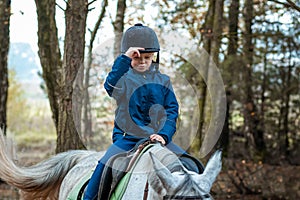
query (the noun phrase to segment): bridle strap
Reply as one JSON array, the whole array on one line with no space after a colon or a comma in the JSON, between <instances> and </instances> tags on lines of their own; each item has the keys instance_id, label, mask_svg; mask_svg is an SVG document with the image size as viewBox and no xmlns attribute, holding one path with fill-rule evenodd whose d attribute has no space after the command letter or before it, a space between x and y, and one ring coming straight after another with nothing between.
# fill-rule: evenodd
<instances>
[{"instance_id":1,"label":"bridle strap","mask_svg":"<svg viewBox=\"0 0 300 200\"><path fill-rule=\"evenodd\" d=\"M206 198L210 198L210 194L204 194L206 195L194 196L187 196L171 195L167 195L163 197L163 200L183 200L181 199L188 200L202 200ZM148 180L145 185L144 193L143 198L143 200L147 200L148 196L149 189L149 185Z\"/></svg>"},{"instance_id":2,"label":"bridle strap","mask_svg":"<svg viewBox=\"0 0 300 200\"><path fill-rule=\"evenodd\" d=\"M144 192L143 200L147 200L148 197L149 185L147 180L145 187Z\"/></svg>"},{"instance_id":3,"label":"bridle strap","mask_svg":"<svg viewBox=\"0 0 300 200\"><path fill-rule=\"evenodd\" d=\"M208 194L204 194L206 195L194 196L187 196L171 195L167 195L163 197L163 200L178 200L182 199L187 200L202 200L206 198L210 198L210 195Z\"/></svg>"}]
</instances>

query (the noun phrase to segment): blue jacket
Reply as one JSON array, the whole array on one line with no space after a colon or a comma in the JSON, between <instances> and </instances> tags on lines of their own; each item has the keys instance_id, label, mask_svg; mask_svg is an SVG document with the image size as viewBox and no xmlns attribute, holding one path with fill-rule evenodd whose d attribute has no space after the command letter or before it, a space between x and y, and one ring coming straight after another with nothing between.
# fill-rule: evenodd
<instances>
[{"instance_id":1,"label":"blue jacket","mask_svg":"<svg viewBox=\"0 0 300 200\"><path fill-rule=\"evenodd\" d=\"M155 133L161 135L165 140L167 144L172 141L172 137L176 130L176 121L178 117L178 103L171 84L170 79L167 75L162 74L152 66L148 71L141 73L134 70L131 66L131 59L124 55L120 55L115 61L106 79L104 86L108 94L116 100L117 106L115 113L114 129L113 134L127 134L134 137L143 138Z\"/></svg>"}]
</instances>

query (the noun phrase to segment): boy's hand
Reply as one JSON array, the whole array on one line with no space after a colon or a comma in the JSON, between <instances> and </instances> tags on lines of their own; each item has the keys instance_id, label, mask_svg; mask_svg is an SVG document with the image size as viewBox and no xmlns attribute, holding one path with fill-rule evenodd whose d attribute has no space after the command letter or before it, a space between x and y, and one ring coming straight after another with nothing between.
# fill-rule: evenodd
<instances>
[{"instance_id":1,"label":"boy's hand","mask_svg":"<svg viewBox=\"0 0 300 200\"><path fill-rule=\"evenodd\" d=\"M132 59L132 58L136 57L140 57L140 53L139 50L144 50L144 48L138 47L130 47L125 53L126 56Z\"/></svg>"},{"instance_id":2,"label":"boy's hand","mask_svg":"<svg viewBox=\"0 0 300 200\"><path fill-rule=\"evenodd\" d=\"M157 134L152 134L151 136L150 134L150 139L152 142L157 141L163 144L164 146L166 143L163 137Z\"/></svg>"}]
</instances>

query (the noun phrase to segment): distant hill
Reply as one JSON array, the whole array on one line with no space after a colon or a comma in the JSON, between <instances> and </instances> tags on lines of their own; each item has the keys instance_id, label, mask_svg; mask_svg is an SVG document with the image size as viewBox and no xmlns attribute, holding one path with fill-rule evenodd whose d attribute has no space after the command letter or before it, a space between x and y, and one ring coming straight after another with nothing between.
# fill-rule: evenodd
<instances>
[{"instance_id":1,"label":"distant hill","mask_svg":"<svg viewBox=\"0 0 300 200\"><path fill-rule=\"evenodd\" d=\"M41 68L39 64L37 52L34 52L31 47L29 43L11 43L10 46L8 57L8 68L10 69L14 69L16 72L16 76L19 82L41 82L41 78L37 75L38 71L41 71Z\"/></svg>"},{"instance_id":2,"label":"distant hill","mask_svg":"<svg viewBox=\"0 0 300 200\"><path fill-rule=\"evenodd\" d=\"M11 43L8 56L8 70L15 70L16 74L17 81L21 84L24 89L25 95L30 101L47 100L46 95L40 87L41 81L42 83L42 78L38 76L38 72L42 71L39 63L39 59L37 53L33 51L31 45L27 43Z\"/></svg>"}]
</instances>

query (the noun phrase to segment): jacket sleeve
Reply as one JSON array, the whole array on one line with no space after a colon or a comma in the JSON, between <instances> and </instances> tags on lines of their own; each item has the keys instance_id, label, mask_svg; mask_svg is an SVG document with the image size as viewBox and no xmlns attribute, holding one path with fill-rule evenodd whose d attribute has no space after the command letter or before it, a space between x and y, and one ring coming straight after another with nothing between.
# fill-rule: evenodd
<instances>
[{"instance_id":1,"label":"jacket sleeve","mask_svg":"<svg viewBox=\"0 0 300 200\"><path fill-rule=\"evenodd\" d=\"M115 97L114 96L114 90L122 90L122 84L118 83L121 78L129 69L131 65L131 59L128 57L124 55L120 55L115 61L112 67L112 70L111 70L106 78L104 85L104 87L106 90L109 96ZM117 94L120 91L116 91Z\"/></svg>"},{"instance_id":2,"label":"jacket sleeve","mask_svg":"<svg viewBox=\"0 0 300 200\"><path fill-rule=\"evenodd\" d=\"M179 106L174 92L171 83L169 79L168 82L165 88L165 96L164 107L166 115L166 118L163 127L159 130L158 134L162 136L165 139L166 143L167 144L171 142L173 136L176 131L176 123L178 116L178 112Z\"/></svg>"}]
</instances>

